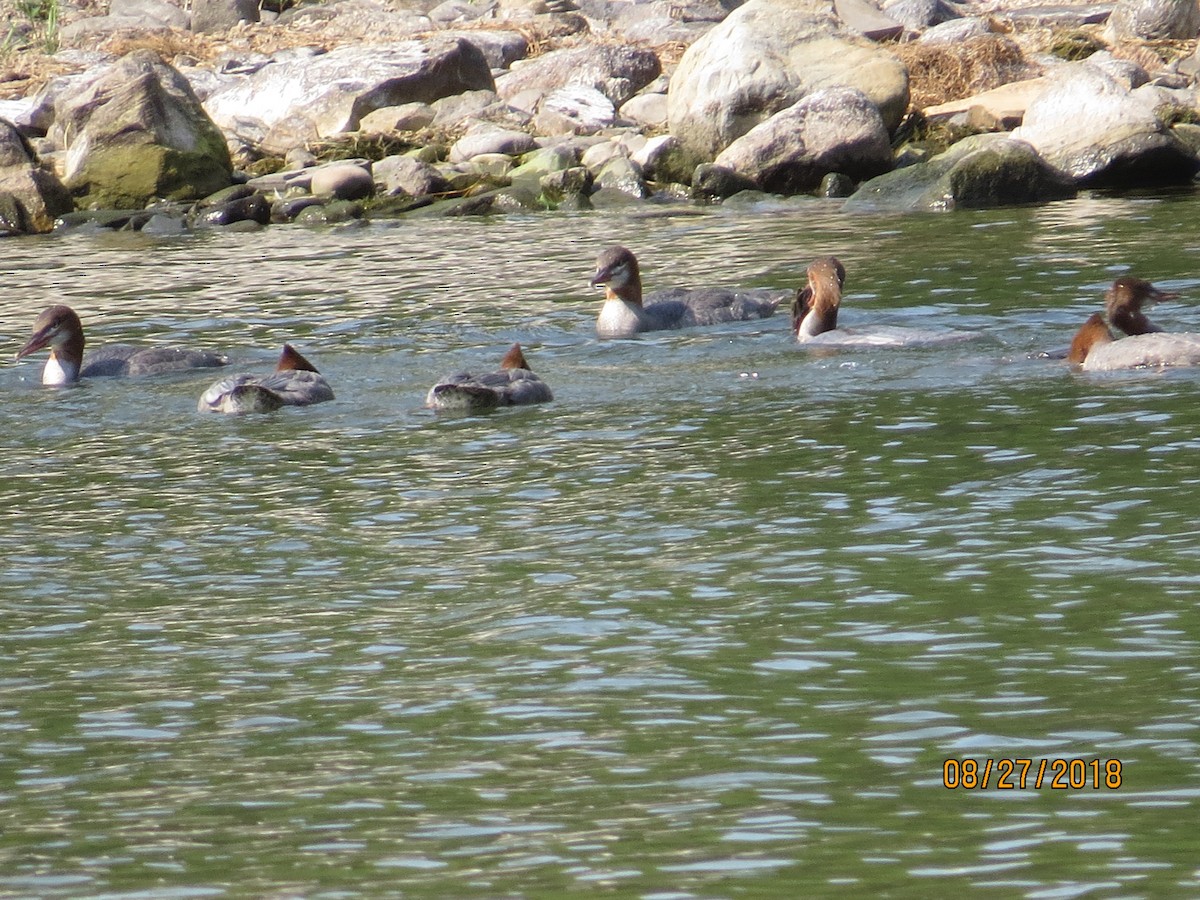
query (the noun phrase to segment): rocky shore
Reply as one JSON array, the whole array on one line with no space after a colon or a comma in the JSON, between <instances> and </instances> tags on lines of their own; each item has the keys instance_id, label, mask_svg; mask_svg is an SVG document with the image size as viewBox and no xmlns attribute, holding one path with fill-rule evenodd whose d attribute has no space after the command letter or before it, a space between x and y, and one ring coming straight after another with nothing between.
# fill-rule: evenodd
<instances>
[{"instance_id":1,"label":"rocky shore","mask_svg":"<svg viewBox=\"0 0 1200 900\"><path fill-rule=\"evenodd\" d=\"M1192 182L1200 168L1200 8L1195 0L1141 0L1053 5L997 0L748 0L427 0L343 0L271 11L247 0L192 0L190 13L166 0L113 0L107 9L65 8L53 34L13 26L0 57L0 236L83 226L173 233L199 227L259 228L274 223L328 223L383 216L467 215L509 210L576 209L647 201L716 203L751 192L845 197L846 209L935 210L1050 201L1090 187L1128 188ZM60 46L50 54L33 42L50 38Z\"/></svg>"}]
</instances>

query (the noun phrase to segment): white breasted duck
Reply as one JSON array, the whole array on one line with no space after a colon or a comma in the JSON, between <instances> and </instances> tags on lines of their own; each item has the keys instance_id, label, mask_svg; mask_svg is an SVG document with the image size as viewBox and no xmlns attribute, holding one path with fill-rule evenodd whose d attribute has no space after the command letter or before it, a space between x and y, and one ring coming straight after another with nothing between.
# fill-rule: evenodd
<instances>
[{"instance_id":1,"label":"white breasted duck","mask_svg":"<svg viewBox=\"0 0 1200 900\"><path fill-rule=\"evenodd\" d=\"M635 255L626 247L614 246L600 253L597 260L597 269L590 282L593 286L606 285L605 300L596 322L597 335L602 338L627 338L643 332L710 325L769 317L786 297L788 292L762 289L733 290L720 288L676 289L656 292L644 298L639 266Z\"/></svg>"},{"instance_id":2,"label":"white breasted duck","mask_svg":"<svg viewBox=\"0 0 1200 900\"><path fill-rule=\"evenodd\" d=\"M191 369L219 367L228 363L225 356L212 352L170 347L141 348L125 344L106 345L84 356L85 339L81 322L74 310L64 305L54 305L43 311L35 321L30 339L16 354L18 360L46 347L50 347L50 356L44 367L41 380L44 385L57 386L72 384L82 377L154 375Z\"/></svg>"}]
</instances>

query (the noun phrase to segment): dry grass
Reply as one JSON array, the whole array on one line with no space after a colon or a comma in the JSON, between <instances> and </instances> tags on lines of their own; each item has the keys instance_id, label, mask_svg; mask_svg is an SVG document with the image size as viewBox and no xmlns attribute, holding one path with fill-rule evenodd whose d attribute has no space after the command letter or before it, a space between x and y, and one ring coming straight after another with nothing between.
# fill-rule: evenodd
<instances>
[{"instance_id":1,"label":"dry grass","mask_svg":"<svg viewBox=\"0 0 1200 900\"><path fill-rule=\"evenodd\" d=\"M910 81L910 107L920 109L973 95L1028 76L1030 68L1020 47L1007 36L992 34L971 39L958 44L931 44L911 43L898 45L893 50L908 70Z\"/></svg>"},{"instance_id":2,"label":"dry grass","mask_svg":"<svg viewBox=\"0 0 1200 900\"><path fill-rule=\"evenodd\" d=\"M1113 45L1110 49L1116 58L1132 61L1147 71L1153 73L1161 70L1174 61L1188 57L1196 52L1198 44L1196 39L1185 41L1167 41L1121 42Z\"/></svg>"},{"instance_id":3,"label":"dry grass","mask_svg":"<svg viewBox=\"0 0 1200 900\"><path fill-rule=\"evenodd\" d=\"M429 146L449 147L463 132L444 129L425 128L419 131L387 134L356 132L309 144L306 149L323 162L344 159L367 159L375 161L411 150Z\"/></svg>"},{"instance_id":4,"label":"dry grass","mask_svg":"<svg viewBox=\"0 0 1200 900\"><path fill-rule=\"evenodd\" d=\"M518 33L525 39L527 47L526 59L532 59L554 50L573 46L584 41L595 41L597 36L591 33L584 19L573 15L544 15L525 19L504 19L486 18L465 22L458 22L448 25L445 30L457 32L504 30ZM440 33L441 29L419 33L415 36L421 38L435 36Z\"/></svg>"}]
</instances>

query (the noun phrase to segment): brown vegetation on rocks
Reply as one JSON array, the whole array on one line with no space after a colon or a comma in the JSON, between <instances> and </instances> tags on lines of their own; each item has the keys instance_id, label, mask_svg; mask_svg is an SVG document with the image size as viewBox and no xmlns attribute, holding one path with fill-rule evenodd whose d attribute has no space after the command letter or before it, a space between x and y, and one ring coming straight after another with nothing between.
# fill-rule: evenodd
<instances>
[{"instance_id":1,"label":"brown vegetation on rocks","mask_svg":"<svg viewBox=\"0 0 1200 900\"><path fill-rule=\"evenodd\" d=\"M909 72L910 108L919 109L971 96L1028 76L1029 65L1020 47L1012 40L1002 35L986 35L955 44L924 44L917 42L898 45L894 51Z\"/></svg>"}]
</instances>

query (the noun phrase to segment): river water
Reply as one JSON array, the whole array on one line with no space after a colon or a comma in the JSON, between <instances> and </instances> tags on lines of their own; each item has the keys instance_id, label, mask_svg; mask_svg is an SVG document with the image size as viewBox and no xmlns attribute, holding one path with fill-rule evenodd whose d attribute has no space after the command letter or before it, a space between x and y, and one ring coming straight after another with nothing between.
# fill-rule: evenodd
<instances>
[{"instance_id":1,"label":"river water","mask_svg":"<svg viewBox=\"0 0 1200 900\"><path fill-rule=\"evenodd\" d=\"M0 895L34 897L552 897L588 893L654 898L997 895L1047 898L1200 896L1200 557L1197 370L1083 376L1036 354L1064 346L1116 276L1130 271L1182 295L1151 314L1171 331L1200 327L1200 218L1189 195L1093 196L1037 208L930 216L851 216L812 198L711 209L646 205L599 213L389 222L323 231L292 227L169 238L88 233L4 241L0 509ZM617 241L638 251L648 289L680 283L796 287L814 256L836 253L849 270L842 325L913 324L978 332L970 344L814 354L791 343L786 317L602 343L591 331L600 296L586 285L598 250ZM82 313L90 341L181 342L227 351L242 370L267 370L286 339L328 375L337 401L245 418L198 414L194 403L213 375L95 381L61 391L37 384L43 356L12 362L37 311L65 301ZM475 417L439 416L421 408L427 387L462 367L490 369L516 340L557 395L554 403Z\"/></svg>"}]
</instances>

